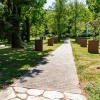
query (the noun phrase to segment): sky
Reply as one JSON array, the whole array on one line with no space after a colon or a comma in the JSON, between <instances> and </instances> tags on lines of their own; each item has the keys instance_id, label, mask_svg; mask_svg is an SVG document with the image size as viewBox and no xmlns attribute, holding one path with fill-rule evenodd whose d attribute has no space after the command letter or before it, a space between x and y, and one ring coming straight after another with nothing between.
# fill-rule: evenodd
<instances>
[{"instance_id":1,"label":"sky","mask_svg":"<svg viewBox=\"0 0 100 100\"><path fill-rule=\"evenodd\" d=\"M54 1L55 3L55 0L47 0L47 2L44 6L45 10L46 9L50 6L51 6Z\"/></svg>"},{"instance_id":2,"label":"sky","mask_svg":"<svg viewBox=\"0 0 100 100\"><path fill-rule=\"evenodd\" d=\"M45 9L49 9L47 8L52 5L53 2L55 2L55 0L47 0L47 2L44 6ZM77 1L81 2L80 1L85 3L85 0L77 0Z\"/></svg>"}]
</instances>

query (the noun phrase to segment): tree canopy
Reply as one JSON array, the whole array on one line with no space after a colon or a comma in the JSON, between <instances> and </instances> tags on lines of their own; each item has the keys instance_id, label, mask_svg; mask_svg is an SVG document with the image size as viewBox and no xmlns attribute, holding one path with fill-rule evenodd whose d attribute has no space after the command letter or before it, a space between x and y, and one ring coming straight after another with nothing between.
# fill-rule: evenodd
<instances>
[{"instance_id":1,"label":"tree canopy","mask_svg":"<svg viewBox=\"0 0 100 100\"><path fill-rule=\"evenodd\" d=\"M99 33L99 24L97 20L100 20L99 18L100 16L100 0L86 0L86 4L79 2L76 0L75 0L72 2L68 0L57 0L53 3L49 9L44 9L43 6L46 2L48 0L1 0L0 3L0 28L1 26L0 32L0 36L1 40L5 38L8 39L9 42L11 42L12 48L18 48L23 47L22 44L22 39L23 41L25 40L28 42L30 42L30 35L33 34L33 35L38 34L43 35L50 34L50 35L59 37L59 39L63 36L72 36L76 37L81 35L84 31L85 33L87 29L87 25L91 23L91 27L95 27L95 31L97 33Z\"/></svg>"}]
</instances>

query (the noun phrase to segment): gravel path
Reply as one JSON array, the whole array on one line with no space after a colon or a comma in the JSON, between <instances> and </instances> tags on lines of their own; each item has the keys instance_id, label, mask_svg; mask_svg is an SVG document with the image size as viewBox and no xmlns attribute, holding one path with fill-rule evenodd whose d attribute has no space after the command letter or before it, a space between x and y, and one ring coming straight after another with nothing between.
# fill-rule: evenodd
<instances>
[{"instance_id":1,"label":"gravel path","mask_svg":"<svg viewBox=\"0 0 100 100\"><path fill-rule=\"evenodd\" d=\"M64 44L63 44L58 48L54 51L42 61L36 66L31 69L33 70L31 70L15 83L12 86L20 87L31 88L46 90L50 91L54 91L54 90L58 91L65 92L65 91L71 93L80 93L80 90L78 86L79 83L78 80L76 69L73 57L72 50L70 43L70 39L68 38L67 38Z\"/></svg>"}]
</instances>

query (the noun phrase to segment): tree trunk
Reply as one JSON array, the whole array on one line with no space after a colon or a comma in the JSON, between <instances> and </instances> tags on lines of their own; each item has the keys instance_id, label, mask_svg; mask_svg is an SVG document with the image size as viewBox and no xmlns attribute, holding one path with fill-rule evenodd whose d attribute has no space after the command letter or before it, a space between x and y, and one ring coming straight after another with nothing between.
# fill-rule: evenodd
<instances>
[{"instance_id":1,"label":"tree trunk","mask_svg":"<svg viewBox=\"0 0 100 100\"><path fill-rule=\"evenodd\" d=\"M4 0L1 0L1 1L3 5Z\"/></svg>"},{"instance_id":2,"label":"tree trunk","mask_svg":"<svg viewBox=\"0 0 100 100\"><path fill-rule=\"evenodd\" d=\"M60 41L61 35L61 20L62 8L62 4L61 0L59 0L60 7L58 13L57 23L58 23L57 27L58 29L57 30L58 38Z\"/></svg>"},{"instance_id":3,"label":"tree trunk","mask_svg":"<svg viewBox=\"0 0 100 100\"><path fill-rule=\"evenodd\" d=\"M76 27L77 19L77 8L78 10L77 5L77 0L75 0L75 36L77 39L77 25Z\"/></svg>"},{"instance_id":4,"label":"tree trunk","mask_svg":"<svg viewBox=\"0 0 100 100\"><path fill-rule=\"evenodd\" d=\"M19 5L14 2L13 3L13 12L12 12L14 16L13 20L11 21L13 21L12 25L13 23L14 32L12 33L12 37L11 41L12 45L12 48L23 48L22 45L21 41L22 43L21 39L20 32L20 18L19 20L20 16L20 12L21 8L20 10Z\"/></svg>"},{"instance_id":5,"label":"tree trunk","mask_svg":"<svg viewBox=\"0 0 100 100\"><path fill-rule=\"evenodd\" d=\"M30 30L29 19L30 18L26 17L26 38L27 42L30 42Z\"/></svg>"},{"instance_id":6,"label":"tree trunk","mask_svg":"<svg viewBox=\"0 0 100 100\"><path fill-rule=\"evenodd\" d=\"M61 30L60 17L60 12L57 18L57 33L59 40L61 37L61 31L59 30Z\"/></svg>"}]
</instances>

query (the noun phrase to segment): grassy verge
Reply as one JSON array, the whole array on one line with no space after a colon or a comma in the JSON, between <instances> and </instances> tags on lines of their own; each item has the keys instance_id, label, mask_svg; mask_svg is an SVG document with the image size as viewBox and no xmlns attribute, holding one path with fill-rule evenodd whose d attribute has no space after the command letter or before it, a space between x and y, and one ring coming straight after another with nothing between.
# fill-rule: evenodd
<instances>
[{"instance_id":1,"label":"grassy verge","mask_svg":"<svg viewBox=\"0 0 100 100\"><path fill-rule=\"evenodd\" d=\"M73 53L74 56L77 69L77 71L79 78L81 88L84 90L86 96L87 93L89 95L87 95L89 98L89 100L100 100L100 53L98 54L94 54L88 53L88 48L84 47L80 47L80 45L75 43L74 41L76 40L71 40L71 42Z\"/></svg>"},{"instance_id":2,"label":"grassy verge","mask_svg":"<svg viewBox=\"0 0 100 100\"><path fill-rule=\"evenodd\" d=\"M64 41L65 40L60 40L62 41L56 44L53 45L55 46L47 46L47 40L45 40L43 46L44 50L42 51L34 51L34 40L33 40L29 43L23 43L24 47L24 49L13 49L9 46L11 45L6 43L6 42L4 43L4 42L0 44L5 44L7 46L4 48L0 48L0 89L4 88L10 85L11 84L23 75L31 68L33 67L46 56L48 55L54 50L61 45Z\"/></svg>"}]
</instances>

